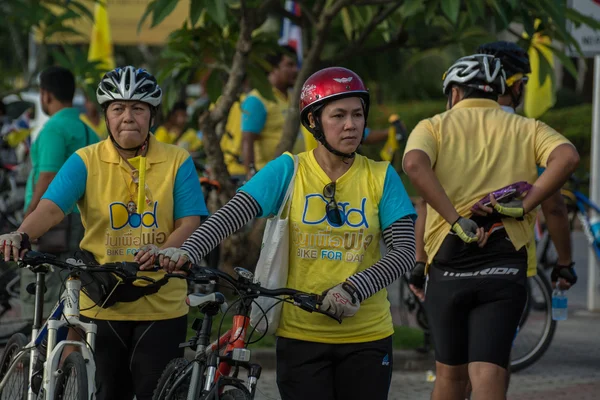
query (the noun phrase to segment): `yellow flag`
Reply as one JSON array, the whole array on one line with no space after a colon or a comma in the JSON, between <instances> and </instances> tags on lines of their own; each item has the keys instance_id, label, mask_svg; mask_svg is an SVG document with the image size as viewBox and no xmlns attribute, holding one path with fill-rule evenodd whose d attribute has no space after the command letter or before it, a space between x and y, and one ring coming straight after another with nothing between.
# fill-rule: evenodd
<instances>
[{"instance_id":1,"label":"yellow flag","mask_svg":"<svg viewBox=\"0 0 600 400\"><path fill-rule=\"evenodd\" d=\"M554 69L553 53L548 47L551 43L551 39L547 36L535 33L532 39L531 45L528 52L532 71L530 75L526 88L524 104L524 112L527 117L534 118L538 118L554 105L556 100L551 77L547 76L543 84L539 84L540 68L540 55L544 57Z\"/></svg>"},{"instance_id":2,"label":"yellow flag","mask_svg":"<svg viewBox=\"0 0 600 400\"><path fill-rule=\"evenodd\" d=\"M88 57L88 61L101 61L101 69L108 71L115 68L111 35L106 0L100 0L95 4L94 17L94 25L91 33Z\"/></svg>"}]
</instances>

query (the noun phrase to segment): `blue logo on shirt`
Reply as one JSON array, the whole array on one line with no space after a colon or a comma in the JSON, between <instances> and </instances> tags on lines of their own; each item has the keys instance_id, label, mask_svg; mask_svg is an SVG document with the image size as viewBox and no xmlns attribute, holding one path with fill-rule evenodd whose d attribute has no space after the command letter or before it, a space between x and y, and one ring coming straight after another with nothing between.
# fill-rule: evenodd
<instances>
[{"instance_id":1,"label":"blue logo on shirt","mask_svg":"<svg viewBox=\"0 0 600 400\"><path fill-rule=\"evenodd\" d=\"M341 225L336 225L329 221L325 208L328 201L322 194L311 194L305 196L305 201L302 219L302 223L309 225L316 225L327 221L330 226L337 227ZM362 198L360 208L351 208L349 202L337 202L340 211L342 222L341 226L346 225L353 228L365 227L369 227L365 212L367 198Z\"/></svg>"}]
</instances>

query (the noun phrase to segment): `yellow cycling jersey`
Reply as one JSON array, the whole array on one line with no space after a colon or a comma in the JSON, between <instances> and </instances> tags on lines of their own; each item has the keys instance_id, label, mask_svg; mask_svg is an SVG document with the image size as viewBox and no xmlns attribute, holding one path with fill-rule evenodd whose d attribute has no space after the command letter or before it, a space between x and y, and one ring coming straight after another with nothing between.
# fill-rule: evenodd
<instances>
[{"instance_id":1,"label":"yellow cycling jersey","mask_svg":"<svg viewBox=\"0 0 600 400\"><path fill-rule=\"evenodd\" d=\"M106 126L106 124L103 118L102 117L97 125L92 122L88 117L87 115L82 113L81 115L80 113L80 119L94 131L97 135L100 140L105 140L108 136L108 130Z\"/></svg>"},{"instance_id":2,"label":"yellow cycling jersey","mask_svg":"<svg viewBox=\"0 0 600 400\"><path fill-rule=\"evenodd\" d=\"M192 129L187 129L179 138L179 134L175 132L169 131L163 126L159 126L154 134L154 135L159 142L170 144L174 144L187 150L191 152L199 150L202 146L202 141L198 137L196 131Z\"/></svg>"},{"instance_id":3,"label":"yellow cycling jersey","mask_svg":"<svg viewBox=\"0 0 600 400\"><path fill-rule=\"evenodd\" d=\"M271 101L264 99L256 89L252 90L247 97L253 96L259 99L262 103L266 112L266 119L263 127L260 132L252 132L259 135L254 142L254 163L257 169L261 169L270 161L275 158L275 153L277 146L280 142L286 117L289 109L289 99L282 93L274 87L273 92L276 101ZM252 119L253 115L244 115L243 118Z\"/></svg>"},{"instance_id":4,"label":"yellow cycling jersey","mask_svg":"<svg viewBox=\"0 0 600 400\"><path fill-rule=\"evenodd\" d=\"M346 223L341 228L332 227L324 217L325 201L321 195L324 186L331 182L310 151L299 154L299 166L295 180L290 212L290 260L287 286L311 293L319 293L345 280L350 276L371 266L380 259L379 241L382 233L379 218L379 204L383 194L384 184L389 163L372 161L358 154L349 170L336 181L336 197L344 209ZM284 305L277 335L302 340L326 343L346 343L374 341L390 336L394 332L385 288L362 302L360 312L352 318L347 318L341 325L325 316L317 314L311 314L289 304Z\"/></svg>"},{"instance_id":5,"label":"yellow cycling jersey","mask_svg":"<svg viewBox=\"0 0 600 400\"><path fill-rule=\"evenodd\" d=\"M526 181L533 184L538 178L537 165L545 167L551 152L558 146L570 142L556 131L542 122L503 111L497 102L485 99L465 99L456 104L451 110L420 122L410 134L405 151L421 150L427 154L436 175L460 216L471 217L470 208L487 194L502 187L520 181ZM428 204L425 237L425 248L430 264L450 229L450 225ZM530 242L537 210L532 210L522 221L510 218L501 219L508 234L517 251ZM528 275L535 275L535 265L529 264Z\"/></svg>"},{"instance_id":6,"label":"yellow cycling jersey","mask_svg":"<svg viewBox=\"0 0 600 400\"><path fill-rule=\"evenodd\" d=\"M145 244L151 243L161 247L175 228L174 217L203 214L198 211L178 211L174 191L177 175L184 162L191 164L188 153L183 149L158 142L151 135L146 162L146 181L148 188L145 209L137 214L131 212L129 203L136 203L138 189L131 177L131 170L122 159L110 141L105 141L81 149L76 152L83 162L87 175L84 195L77 203L81 213L85 234L80 246L93 254L98 262L132 261L135 252ZM189 311L185 303L186 281L172 279L155 294L143 297L132 303L118 303L107 309L93 306L92 302L82 291L81 298L82 315L103 320L160 320L180 317ZM198 180L192 165L186 165L198 188L196 194L201 196ZM159 280L165 272L148 272L144 274ZM136 281L140 285L146 285L146 281ZM196 208L190 205L187 210ZM194 198L195 204L201 204ZM190 186L190 180L185 185Z\"/></svg>"},{"instance_id":7,"label":"yellow cycling jersey","mask_svg":"<svg viewBox=\"0 0 600 400\"><path fill-rule=\"evenodd\" d=\"M230 175L245 175L246 171L244 166L240 161L242 153L242 138L241 125L242 115L241 104L246 96L240 96L240 101L234 103L231 108L227 118L227 121L223 135L221 138L220 144L224 157L225 164Z\"/></svg>"}]
</instances>

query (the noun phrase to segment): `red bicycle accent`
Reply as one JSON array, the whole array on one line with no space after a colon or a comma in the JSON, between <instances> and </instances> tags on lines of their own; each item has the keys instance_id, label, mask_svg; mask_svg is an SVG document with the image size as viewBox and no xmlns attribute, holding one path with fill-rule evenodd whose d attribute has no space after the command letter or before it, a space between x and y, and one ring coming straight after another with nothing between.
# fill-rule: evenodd
<instances>
[{"instance_id":1,"label":"red bicycle accent","mask_svg":"<svg viewBox=\"0 0 600 400\"><path fill-rule=\"evenodd\" d=\"M234 315L232 328L219 338L219 346L226 345L225 354L231 353L233 349L246 347L246 335L250 320L249 318L242 315ZM221 376L228 376L231 371L231 365L225 362L221 362L218 367L218 371L215 377L215 383L219 378ZM222 340L226 338L226 341ZM223 341L226 343L221 343Z\"/></svg>"}]
</instances>

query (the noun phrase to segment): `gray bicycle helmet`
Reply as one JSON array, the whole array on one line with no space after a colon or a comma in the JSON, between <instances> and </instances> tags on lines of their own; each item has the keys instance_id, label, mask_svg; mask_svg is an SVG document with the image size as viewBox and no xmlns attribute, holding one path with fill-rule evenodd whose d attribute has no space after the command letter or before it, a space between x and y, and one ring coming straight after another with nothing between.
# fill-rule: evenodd
<instances>
[{"instance_id":1,"label":"gray bicycle helmet","mask_svg":"<svg viewBox=\"0 0 600 400\"><path fill-rule=\"evenodd\" d=\"M453 84L457 84L469 87L490 93L494 93L500 95L504 93L506 85L506 77L500 59L491 55L483 54L477 54L469 56L463 57L458 60L444 73L443 80L443 91L447 96Z\"/></svg>"},{"instance_id":2,"label":"gray bicycle helmet","mask_svg":"<svg viewBox=\"0 0 600 400\"><path fill-rule=\"evenodd\" d=\"M127 66L122 68L119 67L105 74L98 86L96 94L98 103L103 106L113 101L120 100L130 100L144 102L155 108L161 104L162 96L162 91L157 82L155 77L143 69L131 66Z\"/></svg>"}]
</instances>

